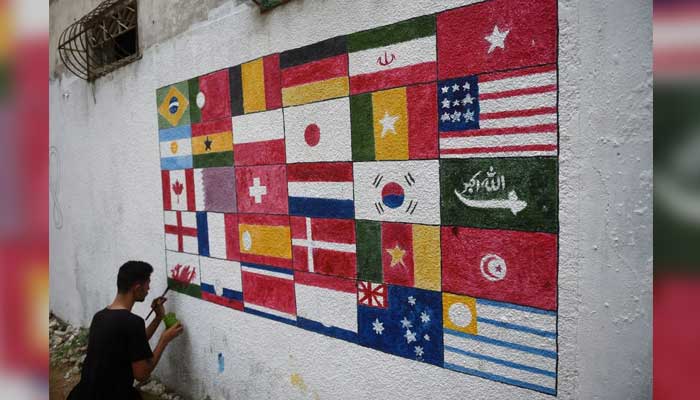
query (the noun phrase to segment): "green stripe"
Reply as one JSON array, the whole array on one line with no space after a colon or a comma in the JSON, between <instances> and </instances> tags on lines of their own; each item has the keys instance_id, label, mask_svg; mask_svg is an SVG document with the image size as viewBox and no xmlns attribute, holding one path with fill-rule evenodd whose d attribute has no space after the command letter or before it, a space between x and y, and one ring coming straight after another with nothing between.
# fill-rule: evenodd
<instances>
[{"instance_id":1,"label":"green stripe","mask_svg":"<svg viewBox=\"0 0 700 400\"><path fill-rule=\"evenodd\" d=\"M379 222L371 221L357 220L356 225L357 239L356 244L358 275L359 280L381 283L383 278L382 270L381 247L381 226Z\"/></svg>"},{"instance_id":2,"label":"green stripe","mask_svg":"<svg viewBox=\"0 0 700 400\"><path fill-rule=\"evenodd\" d=\"M351 123L352 153L353 161L373 161L375 158L375 145L374 141L372 101L370 93L350 97Z\"/></svg>"},{"instance_id":3,"label":"green stripe","mask_svg":"<svg viewBox=\"0 0 700 400\"><path fill-rule=\"evenodd\" d=\"M199 82L198 78L193 78L188 81L188 85L190 108L190 119L192 123L197 123L201 121L201 111L197 104L196 99L199 92Z\"/></svg>"},{"instance_id":4,"label":"green stripe","mask_svg":"<svg viewBox=\"0 0 700 400\"><path fill-rule=\"evenodd\" d=\"M390 25L352 34L348 36L348 52L355 52L373 48L386 46L392 44L435 35L436 29L436 20L434 15L429 15L420 17Z\"/></svg>"},{"instance_id":5,"label":"green stripe","mask_svg":"<svg viewBox=\"0 0 700 400\"><path fill-rule=\"evenodd\" d=\"M199 285L194 284L184 285L168 277L168 286L170 289L178 292L184 294L197 298L201 299L201 289Z\"/></svg>"},{"instance_id":6,"label":"green stripe","mask_svg":"<svg viewBox=\"0 0 700 400\"><path fill-rule=\"evenodd\" d=\"M218 152L206 154L201 154L193 155L193 167L196 168L217 167L228 166L233 166L233 151L227 151L225 152Z\"/></svg>"}]
</instances>

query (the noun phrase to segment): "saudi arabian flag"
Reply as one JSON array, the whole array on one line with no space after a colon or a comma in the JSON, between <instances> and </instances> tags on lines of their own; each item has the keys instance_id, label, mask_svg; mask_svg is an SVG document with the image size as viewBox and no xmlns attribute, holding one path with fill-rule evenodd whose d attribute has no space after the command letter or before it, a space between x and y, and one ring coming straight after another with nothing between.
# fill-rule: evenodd
<instances>
[{"instance_id":1,"label":"saudi arabian flag","mask_svg":"<svg viewBox=\"0 0 700 400\"><path fill-rule=\"evenodd\" d=\"M436 79L436 23L434 15L428 15L390 25L356 33L348 36L347 42L349 57L350 94L362 93L416 83L429 82Z\"/></svg>"}]
</instances>

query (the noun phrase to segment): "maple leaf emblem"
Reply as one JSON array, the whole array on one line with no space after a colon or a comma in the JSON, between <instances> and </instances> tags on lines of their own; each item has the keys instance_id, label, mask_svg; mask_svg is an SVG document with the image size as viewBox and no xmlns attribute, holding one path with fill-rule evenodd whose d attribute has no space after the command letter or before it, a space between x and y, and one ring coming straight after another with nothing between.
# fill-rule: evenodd
<instances>
[{"instance_id":1,"label":"maple leaf emblem","mask_svg":"<svg viewBox=\"0 0 700 400\"><path fill-rule=\"evenodd\" d=\"M192 267L188 265L184 266L181 264L176 264L171 270L171 278L184 287L188 286L196 276L196 270Z\"/></svg>"},{"instance_id":2,"label":"maple leaf emblem","mask_svg":"<svg viewBox=\"0 0 700 400\"><path fill-rule=\"evenodd\" d=\"M177 180L172 185L172 189L177 196L177 203L179 204L180 195L181 195L184 188L184 185Z\"/></svg>"}]
</instances>

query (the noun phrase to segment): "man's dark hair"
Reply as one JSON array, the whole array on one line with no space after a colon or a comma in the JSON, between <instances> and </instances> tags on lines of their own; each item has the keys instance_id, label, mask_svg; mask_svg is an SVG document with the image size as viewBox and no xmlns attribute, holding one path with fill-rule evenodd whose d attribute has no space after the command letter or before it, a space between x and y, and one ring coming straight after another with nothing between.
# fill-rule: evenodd
<instances>
[{"instance_id":1,"label":"man's dark hair","mask_svg":"<svg viewBox=\"0 0 700 400\"><path fill-rule=\"evenodd\" d=\"M136 284L146 282L153 271L153 267L148 263L141 261L128 261L121 266L118 273L117 281L118 293L126 293Z\"/></svg>"}]
</instances>

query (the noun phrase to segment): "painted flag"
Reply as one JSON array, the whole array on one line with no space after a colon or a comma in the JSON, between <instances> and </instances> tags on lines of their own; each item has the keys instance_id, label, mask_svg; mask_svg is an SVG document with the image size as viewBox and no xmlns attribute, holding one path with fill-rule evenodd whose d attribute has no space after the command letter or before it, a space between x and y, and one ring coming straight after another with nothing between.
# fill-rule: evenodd
<instances>
[{"instance_id":1,"label":"painted flag","mask_svg":"<svg viewBox=\"0 0 700 400\"><path fill-rule=\"evenodd\" d=\"M160 130L180 126L186 126L190 124L190 104L188 99L189 93L187 82L182 82L164 87L158 89L156 93L158 112L158 125Z\"/></svg>"},{"instance_id":2,"label":"painted flag","mask_svg":"<svg viewBox=\"0 0 700 400\"><path fill-rule=\"evenodd\" d=\"M292 268L292 260L291 237L289 218L285 216L261 215L241 215L237 216L239 221L238 230L240 258L243 262L287 268Z\"/></svg>"},{"instance_id":3,"label":"painted flag","mask_svg":"<svg viewBox=\"0 0 700 400\"><path fill-rule=\"evenodd\" d=\"M236 180L237 200L238 212L243 213L288 214L288 196L287 194L286 165L264 165L266 166L244 167L236 168Z\"/></svg>"},{"instance_id":4,"label":"painted flag","mask_svg":"<svg viewBox=\"0 0 700 400\"><path fill-rule=\"evenodd\" d=\"M212 121L231 117L231 105L229 91L229 77L228 70L224 69L197 78L189 79L188 84L190 111L190 118L192 123L196 123L208 121Z\"/></svg>"},{"instance_id":5,"label":"painted flag","mask_svg":"<svg viewBox=\"0 0 700 400\"><path fill-rule=\"evenodd\" d=\"M236 116L256 112L276 109L281 107L280 71L279 66L279 54L273 54L230 68L229 73L231 100L231 115Z\"/></svg>"},{"instance_id":6,"label":"painted flag","mask_svg":"<svg viewBox=\"0 0 700 400\"><path fill-rule=\"evenodd\" d=\"M241 270L240 262L222 260L204 257L200 257L201 283L201 289L202 299L241 311L243 311L243 300Z\"/></svg>"},{"instance_id":7,"label":"painted flag","mask_svg":"<svg viewBox=\"0 0 700 400\"><path fill-rule=\"evenodd\" d=\"M386 284L380 283L375 283L367 281L357 281L357 304L369 307L388 308L388 289Z\"/></svg>"},{"instance_id":8,"label":"painted flag","mask_svg":"<svg viewBox=\"0 0 700 400\"><path fill-rule=\"evenodd\" d=\"M557 310L557 235L547 233L449 227L442 227L442 290L449 292L502 301L550 310Z\"/></svg>"},{"instance_id":9,"label":"painted flag","mask_svg":"<svg viewBox=\"0 0 700 400\"><path fill-rule=\"evenodd\" d=\"M193 164L191 138L192 136L191 127L187 125L177 127L159 130L159 135L161 170L171 170L192 168Z\"/></svg>"},{"instance_id":10,"label":"painted flag","mask_svg":"<svg viewBox=\"0 0 700 400\"><path fill-rule=\"evenodd\" d=\"M440 292L398 286L388 285L388 308L370 307L358 304L358 332L360 344L395 355L443 367L443 339L442 300Z\"/></svg>"},{"instance_id":11,"label":"painted flag","mask_svg":"<svg viewBox=\"0 0 700 400\"><path fill-rule=\"evenodd\" d=\"M214 121L204 122L192 125L192 143L193 165L196 168L233 166L233 142L230 119L226 118Z\"/></svg>"},{"instance_id":12,"label":"painted flag","mask_svg":"<svg viewBox=\"0 0 700 400\"><path fill-rule=\"evenodd\" d=\"M200 270L199 257L195 255L170 251L166 251L166 257L167 279L168 287L174 290L197 298L201 298L200 278Z\"/></svg>"},{"instance_id":13,"label":"painted flag","mask_svg":"<svg viewBox=\"0 0 700 400\"><path fill-rule=\"evenodd\" d=\"M296 312L294 276L293 270L245 263L241 267L244 307L244 311L253 314L286 323L295 324L297 319Z\"/></svg>"},{"instance_id":14,"label":"painted flag","mask_svg":"<svg viewBox=\"0 0 700 400\"><path fill-rule=\"evenodd\" d=\"M247 115L234 116L232 120L233 128L233 139L235 154L235 165L285 164L285 149L283 115L282 109L275 110L255 113Z\"/></svg>"},{"instance_id":15,"label":"painted flag","mask_svg":"<svg viewBox=\"0 0 700 400\"><path fill-rule=\"evenodd\" d=\"M321 219L305 217L290 217L292 241L293 265L295 270L342 277L356 279L355 240L355 221L338 219Z\"/></svg>"},{"instance_id":16,"label":"painted flag","mask_svg":"<svg viewBox=\"0 0 700 400\"><path fill-rule=\"evenodd\" d=\"M282 100L284 106L299 105L348 95L348 60L346 39L344 35L300 48L283 52L280 57Z\"/></svg>"},{"instance_id":17,"label":"painted flag","mask_svg":"<svg viewBox=\"0 0 700 400\"><path fill-rule=\"evenodd\" d=\"M351 342L357 342L357 321L356 284L355 279L346 279L305 272L296 271L294 275L296 302L297 325L301 328Z\"/></svg>"},{"instance_id":18,"label":"painted flag","mask_svg":"<svg viewBox=\"0 0 700 400\"><path fill-rule=\"evenodd\" d=\"M432 161L367 162L354 163L354 186L355 214L358 219L431 224L440 224L439 197L439 183L437 179L439 167L437 159Z\"/></svg>"},{"instance_id":19,"label":"painted flag","mask_svg":"<svg viewBox=\"0 0 700 400\"><path fill-rule=\"evenodd\" d=\"M352 34L348 36L347 41L349 64L350 86L351 94L356 94L417 83L430 82L436 80L436 27L434 15L428 15L386 26Z\"/></svg>"},{"instance_id":20,"label":"painted flag","mask_svg":"<svg viewBox=\"0 0 700 400\"><path fill-rule=\"evenodd\" d=\"M358 229L357 239L358 245L358 276L362 279L371 279L397 285L441 291L440 264L440 228L436 226L418 225L399 223L382 223L371 221L357 221L362 224L362 229Z\"/></svg>"},{"instance_id":21,"label":"painted flag","mask_svg":"<svg viewBox=\"0 0 700 400\"><path fill-rule=\"evenodd\" d=\"M442 225L450 225L531 231L558 232L558 222L557 158L553 157L537 157L533 158L496 158L440 160L441 207Z\"/></svg>"},{"instance_id":22,"label":"painted flag","mask_svg":"<svg viewBox=\"0 0 700 400\"><path fill-rule=\"evenodd\" d=\"M195 169L193 174L195 206L197 211L204 211L227 212L231 213L236 212L236 200L235 171L233 167L214 167L210 168Z\"/></svg>"},{"instance_id":23,"label":"painted flag","mask_svg":"<svg viewBox=\"0 0 700 400\"><path fill-rule=\"evenodd\" d=\"M444 367L456 371L507 384L534 390L556 396L557 364L557 316L555 312L511 304L444 293L443 298L444 342Z\"/></svg>"},{"instance_id":24,"label":"painted flag","mask_svg":"<svg viewBox=\"0 0 700 400\"><path fill-rule=\"evenodd\" d=\"M289 214L294 215L325 218L354 218L353 191L353 163L310 163L308 164L291 164L287 166L289 201Z\"/></svg>"},{"instance_id":25,"label":"painted flag","mask_svg":"<svg viewBox=\"0 0 700 400\"><path fill-rule=\"evenodd\" d=\"M537 156L557 155L558 128L557 113L557 72L555 64L511 71L444 80L439 82L438 109L440 133L440 157L472 157Z\"/></svg>"},{"instance_id":26,"label":"painted flag","mask_svg":"<svg viewBox=\"0 0 700 400\"><path fill-rule=\"evenodd\" d=\"M284 108L284 116L286 147L286 160L290 163L328 161L352 161L351 152L351 138L350 105L348 98L344 97L339 99L335 99L298 106Z\"/></svg>"},{"instance_id":27,"label":"painted flag","mask_svg":"<svg viewBox=\"0 0 700 400\"><path fill-rule=\"evenodd\" d=\"M197 224L198 248L200 255L214 258L238 260L240 256L238 248L238 227L236 214L228 214L205 212L196 212Z\"/></svg>"},{"instance_id":28,"label":"painted flag","mask_svg":"<svg viewBox=\"0 0 700 400\"><path fill-rule=\"evenodd\" d=\"M184 170L161 170L163 201L164 210L195 211L196 195L195 191L194 174L192 169Z\"/></svg>"},{"instance_id":29,"label":"painted flag","mask_svg":"<svg viewBox=\"0 0 700 400\"><path fill-rule=\"evenodd\" d=\"M397 88L383 91L352 96L350 101L352 118L352 153L354 161L399 160L437 158L438 150L436 113L434 105L436 90L433 84Z\"/></svg>"},{"instance_id":30,"label":"painted flag","mask_svg":"<svg viewBox=\"0 0 700 400\"><path fill-rule=\"evenodd\" d=\"M439 13L437 19L437 30L438 34L437 51L439 60L438 71L438 79L444 79L479 73L514 69L523 67L554 63L557 59L557 0L544 0L534 4L528 0L493 0Z\"/></svg>"},{"instance_id":31,"label":"painted flag","mask_svg":"<svg viewBox=\"0 0 700 400\"><path fill-rule=\"evenodd\" d=\"M197 222L196 213L192 212L172 211L164 211L165 244L167 250L170 250L194 254L198 254L199 247L198 242Z\"/></svg>"}]
</instances>

